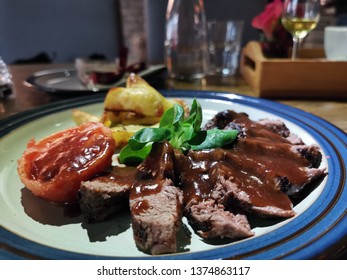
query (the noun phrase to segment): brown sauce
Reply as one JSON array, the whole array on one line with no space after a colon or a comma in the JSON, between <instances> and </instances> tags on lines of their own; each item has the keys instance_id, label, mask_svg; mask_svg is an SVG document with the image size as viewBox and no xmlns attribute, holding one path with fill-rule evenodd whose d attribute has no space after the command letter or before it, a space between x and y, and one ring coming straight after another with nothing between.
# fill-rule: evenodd
<instances>
[{"instance_id":1,"label":"brown sauce","mask_svg":"<svg viewBox=\"0 0 347 280\"><path fill-rule=\"evenodd\" d=\"M140 200L135 202L135 203L132 207L132 214L135 215L140 215L146 212L149 208L150 207L149 204L148 200L144 199L145 200Z\"/></svg>"},{"instance_id":2,"label":"brown sauce","mask_svg":"<svg viewBox=\"0 0 347 280\"><path fill-rule=\"evenodd\" d=\"M235 113L235 118L234 122L244 124L246 135L244 138L239 138L236 144L232 147L228 149L219 148L205 151L190 152L187 157L179 156L178 172L184 193L184 200L186 204L192 200L201 201L209 197L219 175L234 183L238 186L238 190L246 195L248 200L253 206L260 207L275 207L287 210L291 209L291 201L285 193L281 192L279 188L276 184L276 178L287 177L291 183L301 185L307 181L307 176L304 169L308 164L307 160L294 153L291 149L292 145L284 138L268 129L264 126L250 120L246 115Z\"/></svg>"},{"instance_id":3,"label":"brown sauce","mask_svg":"<svg viewBox=\"0 0 347 280\"><path fill-rule=\"evenodd\" d=\"M160 180L145 180L143 181L136 181L132 187L131 192L131 198L134 199L138 197L148 196L160 192L162 188L162 182L161 184Z\"/></svg>"},{"instance_id":4,"label":"brown sauce","mask_svg":"<svg viewBox=\"0 0 347 280\"><path fill-rule=\"evenodd\" d=\"M111 171L104 174L101 175L103 176L98 176L97 179L98 181L106 183L113 182L115 182L120 185L132 186L135 181L135 177L137 170L135 167L126 167L114 166Z\"/></svg>"},{"instance_id":5,"label":"brown sauce","mask_svg":"<svg viewBox=\"0 0 347 280\"><path fill-rule=\"evenodd\" d=\"M163 185L167 178L173 178L174 174L173 157L173 150L170 144L166 143L154 143L150 154L145 161L140 164L137 168L136 179L132 186L130 193L130 200L137 200L132 207L133 214L140 214L145 212L149 208L149 203L146 199L146 197L155 194L159 193L163 189Z\"/></svg>"},{"instance_id":6,"label":"brown sauce","mask_svg":"<svg viewBox=\"0 0 347 280\"><path fill-rule=\"evenodd\" d=\"M232 147L198 151L192 151L185 155L176 150L174 151L168 143L155 143L150 155L138 168L137 178L131 190L130 199L144 198L150 195L162 191L162 183L165 178L171 178L184 192L184 203L187 204L193 200L198 202L210 198L211 192L214 188L218 179L221 176L236 185L238 193L247 197L247 201L254 207L272 207L287 210L292 210L292 204L288 196L280 190L277 179L285 177L293 184L302 185L308 180L305 168L310 164L305 158L292 151L292 144L283 137L260 124L249 119L246 114L235 112L233 122L243 125L245 133ZM140 213L147 207L146 201L142 200L134 205L133 211Z\"/></svg>"}]
</instances>

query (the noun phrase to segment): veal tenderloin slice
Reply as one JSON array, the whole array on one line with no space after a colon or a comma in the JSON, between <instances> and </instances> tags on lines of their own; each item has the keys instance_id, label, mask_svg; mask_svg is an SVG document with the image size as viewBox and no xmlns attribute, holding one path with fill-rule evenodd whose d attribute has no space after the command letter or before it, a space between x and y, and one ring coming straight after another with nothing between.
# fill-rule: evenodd
<instances>
[{"instance_id":1,"label":"veal tenderloin slice","mask_svg":"<svg viewBox=\"0 0 347 280\"><path fill-rule=\"evenodd\" d=\"M218 204L214 199L207 199L196 204L192 204L186 208L186 215L191 225L197 229L197 233L202 237L207 239L216 238L222 238L241 239L253 236L254 234L251 230L251 228L246 216L241 214L234 214L231 212L226 210L222 204Z\"/></svg>"},{"instance_id":2,"label":"veal tenderloin slice","mask_svg":"<svg viewBox=\"0 0 347 280\"><path fill-rule=\"evenodd\" d=\"M78 199L81 211L84 218L87 223L98 222L102 222L112 215L129 207L129 195L130 189L135 179L136 168L132 167L121 167L115 166L110 171L103 174L100 174L91 180L82 182L80 188L78 195Z\"/></svg>"},{"instance_id":3,"label":"veal tenderloin slice","mask_svg":"<svg viewBox=\"0 0 347 280\"><path fill-rule=\"evenodd\" d=\"M150 154L138 167L138 171L136 176L136 180L130 192L130 207L132 224L134 240L140 249L153 255L168 253L173 253L177 251L177 233L182 224L183 195L181 190L174 185L173 180L174 173L173 170L174 161L173 150L170 144L166 143L154 143Z\"/></svg>"},{"instance_id":4,"label":"veal tenderloin slice","mask_svg":"<svg viewBox=\"0 0 347 280\"><path fill-rule=\"evenodd\" d=\"M246 216L240 213L235 214L224 206L221 202L222 200L211 197L211 194L216 185L215 178L210 176L211 166L215 162L214 154L211 154L207 151L190 151L186 156L176 150L176 171L179 184L183 191L184 195L184 214L197 233L202 237L207 239L216 238L225 238L240 239L252 236L252 232Z\"/></svg>"}]
</instances>

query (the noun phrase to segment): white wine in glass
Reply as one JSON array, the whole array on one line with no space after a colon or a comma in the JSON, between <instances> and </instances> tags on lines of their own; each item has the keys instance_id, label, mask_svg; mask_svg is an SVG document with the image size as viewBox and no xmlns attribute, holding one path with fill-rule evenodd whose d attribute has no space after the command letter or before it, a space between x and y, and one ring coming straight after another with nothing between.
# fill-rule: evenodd
<instances>
[{"instance_id":1,"label":"white wine in glass","mask_svg":"<svg viewBox=\"0 0 347 280\"><path fill-rule=\"evenodd\" d=\"M319 20L320 14L320 0L285 0L284 7L281 19L283 25L288 32L290 32L293 38L293 42L292 59L296 59L297 55L298 48L303 38L305 38L309 32L313 30L317 25Z\"/></svg>"}]
</instances>

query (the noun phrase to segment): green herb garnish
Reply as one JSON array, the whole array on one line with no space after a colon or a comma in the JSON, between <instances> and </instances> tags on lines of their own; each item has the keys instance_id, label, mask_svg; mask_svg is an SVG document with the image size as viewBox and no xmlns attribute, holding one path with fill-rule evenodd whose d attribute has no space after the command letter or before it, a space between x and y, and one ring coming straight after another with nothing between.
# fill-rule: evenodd
<instances>
[{"instance_id":1,"label":"green herb garnish","mask_svg":"<svg viewBox=\"0 0 347 280\"><path fill-rule=\"evenodd\" d=\"M175 104L163 114L158 128L144 128L136 132L128 141L128 145L123 148L120 153L119 158L120 163L128 165L136 165L142 162L148 155L154 142L159 142L168 141L174 148L179 149L184 153L190 150L195 150L210 149L224 146L233 142L236 138L238 134L238 130L224 130L214 129L205 131L201 130L202 118L202 112L201 105L194 99L192 103L189 116L185 118L185 112L181 105Z\"/></svg>"}]
</instances>

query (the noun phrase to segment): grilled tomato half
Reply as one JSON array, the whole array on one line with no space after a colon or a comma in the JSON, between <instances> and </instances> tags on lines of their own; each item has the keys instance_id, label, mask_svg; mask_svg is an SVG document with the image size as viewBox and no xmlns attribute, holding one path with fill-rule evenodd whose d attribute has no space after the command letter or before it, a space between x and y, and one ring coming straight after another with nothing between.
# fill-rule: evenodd
<instances>
[{"instance_id":1,"label":"grilled tomato half","mask_svg":"<svg viewBox=\"0 0 347 280\"><path fill-rule=\"evenodd\" d=\"M78 126L55 133L37 142L33 139L28 142L27 147L23 154L18 160L18 173L22 182L33 194L42 198L53 202L68 203L77 201L77 195L81 182L89 179L96 174L103 171L111 166L115 147L115 142L109 128L100 123L88 122Z\"/></svg>"}]
</instances>

